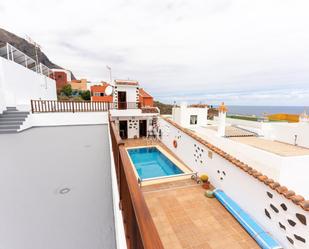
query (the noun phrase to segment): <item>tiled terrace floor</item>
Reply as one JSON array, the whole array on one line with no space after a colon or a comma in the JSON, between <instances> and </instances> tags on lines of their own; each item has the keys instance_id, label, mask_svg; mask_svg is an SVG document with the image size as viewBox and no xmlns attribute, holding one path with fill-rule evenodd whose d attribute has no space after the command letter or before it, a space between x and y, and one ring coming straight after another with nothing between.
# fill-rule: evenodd
<instances>
[{"instance_id":1,"label":"tiled terrace floor","mask_svg":"<svg viewBox=\"0 0 309 249\"><path fill-rule=\"evenodd\" d=\"M232 249L247 248L245 249L260 248L256 243L216 199L210 199L205 197L203 188L191 180L184 180L175 182L143 187L143 191L145 199L159 233L165 249L222 249L227 248Z\"/></svg>"}]
</instances>

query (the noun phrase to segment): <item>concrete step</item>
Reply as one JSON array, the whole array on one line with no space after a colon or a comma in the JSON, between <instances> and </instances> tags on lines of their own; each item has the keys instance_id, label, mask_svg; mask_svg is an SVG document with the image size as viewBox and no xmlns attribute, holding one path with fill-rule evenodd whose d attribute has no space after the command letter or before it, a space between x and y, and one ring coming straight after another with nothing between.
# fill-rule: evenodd
<instances>
[{"instance_id":1,"label":"concrete step","mask_svg":"<svg viewBox=\"0 0 309 249\"><path fill-rule=\"evenodd\" d=\"M25 118L29 115L25 114L2 114L1 116L0 114L0 118L20 118L18 117L22 118Z\"/></svg>"},{"instance_id":2,"label":"concrete step","mask_svg":"<svg viewBox=\"0 0 309 249\"><path fill-rule=\"evenodd\" d=\"M0 125L22 125L23 121L0 121Z\"/></svg>"},{"instance_id":3,"label":"concrete step","mask_svg":"<svg viewBox=\"0 0 309 249\"><path fill-rule=\"evenodd\" d=\"M6 109L9 111L17 111L17 108L15 107L7 107Z\"/></svg>"},{"instance_id":4,"label":"concrete step","mask_svg":"<svg viewBox=\"0 0 309 249\"><path fill-rule=\"evenodd\" d=\"M22 117L0 117L0 122L6 121L4 122L11 121L17 121L21 122L25 121L25 117L21 118Z\"/></svg>"},{"instance_id":5,"label":"concrete step","mask_svg":"<svg viewBox=\"0 0 309 249\"><path fill-rule=\"evenodd\" d=\"M14 114L29 115L29 112L23 111L3 111L3 114L13 115Z\"/></svg>"},{"instance_id":6,"label":"concrete step","mask_svg":"<svg viewBox=\"0 0 309 249\"><path fill-rule=\"evenodd\" d=\"M6 134L17 133L17 130L15 129L2 129L4 130L0 130L0 134Z\"/></svg>"},{"instance_id":7,"label":"concrete step","mask_svg":"<svg viewBox=\"0 0 309 249\"><path fill-rule=\"evenodd\" d=\"M14 129L18 130L20 126L18 125L4 125L0 123L0 130L1 130L5 129L3 130L10 129Z\"/></svg>"}]
</instances>

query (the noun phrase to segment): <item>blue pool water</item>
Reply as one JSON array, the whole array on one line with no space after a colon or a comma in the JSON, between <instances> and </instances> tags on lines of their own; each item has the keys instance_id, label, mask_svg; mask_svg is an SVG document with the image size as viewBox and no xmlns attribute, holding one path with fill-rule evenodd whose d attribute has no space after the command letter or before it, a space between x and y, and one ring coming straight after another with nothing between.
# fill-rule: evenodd
<instances>
[{"instance_id":1,"label":"blue pool water","mask_svg":"<svg viewBox=\"0 0 309 249\"><path fill-rule=\"evenodd\" d=\"M143 179L167 176L180 174L184 173L180 169L163 154L155 147L146 147L144 148L128 149L128 152L140 178Z\"/></svg>"}]
</instances>

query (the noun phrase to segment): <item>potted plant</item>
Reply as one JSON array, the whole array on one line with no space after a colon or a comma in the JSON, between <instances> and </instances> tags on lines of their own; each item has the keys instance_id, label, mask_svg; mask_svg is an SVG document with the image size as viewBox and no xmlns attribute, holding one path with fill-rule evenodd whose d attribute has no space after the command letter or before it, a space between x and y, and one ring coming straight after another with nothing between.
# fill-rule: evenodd
<instances>
[{"instance_id":1,"label":"potted plant","mask_svg":"<svg viewBox=\"0 0 309 249\"><path fill-rule=\"evenodd\" d=\"M202 182L203 183L202 186L204 189L210 189L210 184L208 175L204 174L200 176L200 179Z\"/></svg>"}]
</instances>

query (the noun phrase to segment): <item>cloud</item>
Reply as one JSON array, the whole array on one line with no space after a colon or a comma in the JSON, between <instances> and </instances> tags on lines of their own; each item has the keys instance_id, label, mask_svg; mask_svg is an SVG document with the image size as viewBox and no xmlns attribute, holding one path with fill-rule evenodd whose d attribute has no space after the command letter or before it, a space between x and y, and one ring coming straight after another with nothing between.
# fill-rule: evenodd
<instances>
[{"instance_id":1,"label":"cloud","mask_svg":"<svg viewBox=\"0 0 309 249\"><path fill-rule=\"evenodd\" d=\"M91 0L85 1L59 0L51 6L47 0L35 1L30 6L27 0L12 0L0 4L7 10L0 15L0 23L9 30L22 36L28 34L41 45L52 61L73 71L77 77L85 77L91 80L108 80L109 75L104 65L111 65L114 77L138 79L146 89L159 99L169 102L174 98L178 100L217 102L222 100L238 103L254 104L261 103L277 104L283 98L291 104L309 104L306 91L309 80L309 34L308 30L309 18L307 11L309 4L308 0L300 0L296 2L292 0L194 0L157 1L147 0L142 1L134 0Z\"/></svg>"}]
</instances>

